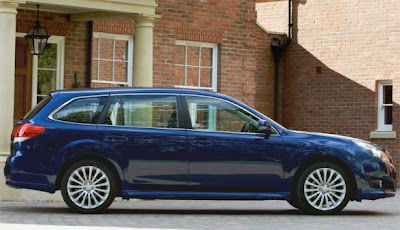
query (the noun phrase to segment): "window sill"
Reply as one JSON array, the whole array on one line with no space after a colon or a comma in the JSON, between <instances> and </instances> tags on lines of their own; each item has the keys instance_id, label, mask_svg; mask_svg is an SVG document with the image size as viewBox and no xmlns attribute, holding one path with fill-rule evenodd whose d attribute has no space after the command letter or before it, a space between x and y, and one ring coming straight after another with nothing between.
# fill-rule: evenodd
<instances>
[{"instance_id":1,"label":"window sill","mask_svg":"<svg viewBox=\"0 0 400 230\"><path fill-rule=\"evenodd\" d=\"M394 131L372 131L370 134L370 138L373 139L395 139L396 137L396 132Z\"/></svg>"}]
</instances>

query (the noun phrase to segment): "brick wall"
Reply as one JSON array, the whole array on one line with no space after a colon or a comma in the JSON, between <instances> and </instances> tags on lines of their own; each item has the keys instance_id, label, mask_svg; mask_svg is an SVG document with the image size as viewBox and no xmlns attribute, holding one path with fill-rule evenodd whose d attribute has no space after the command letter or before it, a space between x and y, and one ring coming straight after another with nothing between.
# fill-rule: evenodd
<instances>
[{"instance_id":1,"label":"brick wall","mask_svg":"<svg viewBox=\"0 0 400 230\"><path fill-rule=\"evenodd\" d=\"M52 13L48 12L40 12L40 17L41 25L45 27L50 35L63 36L65 37L65 54L64 77L64 88L71 88L71 86L74 82L74 72L77 71L77 81L81 87L85 87L86 65L86 61L87 39L88 33L87 31L88 27L86 22L69 22L69 16L65 14ZM36 19L36 11L23 10L19 9L17 17L17 32L26 33L29 28L33 26Z\"/></svg>"},{"instance_id":2,"label":"brick wall","mask_svg":"<svg viewBox=\"0 0 400 230\"><path fill-rule=\"evenodd\" d=\"M284 54L283 125L289 128L310 131L334 133L370 140L389 148L395 161L396 167L400 169L400 145L399 138L393 139L369 139L369 133L377 129L377 85L380 80L393 80L394 86L393 129L400 136L400 90L400 59L399 20L400 2L396 0L367 0L363 1L353 0L322 1L318 0L293 0L293 41ZM274 22L280 18L285 26L288 17L281 17L282 8L281 1L260 1L258 7L261 22L267 29L278 30L281 26L273 27Z\"/></svg>"}]
</instances>

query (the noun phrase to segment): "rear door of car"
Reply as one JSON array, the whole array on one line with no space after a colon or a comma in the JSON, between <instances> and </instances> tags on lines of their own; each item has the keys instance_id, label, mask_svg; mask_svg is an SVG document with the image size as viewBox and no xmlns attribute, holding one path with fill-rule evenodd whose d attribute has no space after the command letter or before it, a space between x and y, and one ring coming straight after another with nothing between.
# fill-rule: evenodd
<instances>
[{"instance_id":1,"label":"rear door of car","mask_svg":"<svg viewBox=\"0 0 400 230\"><path fill-rule=\"evenodd\" d=\"M179 95L171 94L137 94L117 95L111 96L107 106L106 107L107 111L103 116L98 127L98 132L100 137L108 148L116 154L120 154L122 161L121 165L126 179L128 190L153 190L163 191L170 190L177 191L186 189L188 184L188 152L185 129L184 130L180 116L180 100Z\"/></svg>"}]
</instances>

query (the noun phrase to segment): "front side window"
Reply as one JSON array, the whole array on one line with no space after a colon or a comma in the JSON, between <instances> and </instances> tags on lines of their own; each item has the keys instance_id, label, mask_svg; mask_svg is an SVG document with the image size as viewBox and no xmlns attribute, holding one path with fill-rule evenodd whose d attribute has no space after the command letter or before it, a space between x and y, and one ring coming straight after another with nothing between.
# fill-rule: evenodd
<instances>
[{"instance_id":1,"label":"front side window","mask_svg":"<svg viewBox=\"0 0 400 230\"><path fill-rule=\"evenodd\" d=\"M177 41L175 48L175 69L174 73L175 79L175 86L177 87L201 89L205 89L213 91L217 91L217 56L218 48L217 44L185 41Z\"/></svg>"},{"instance_id":2,"label":"front side window","mask_svg":"<svg viewBox=\"0 0 400 230\"><path fill-rule=\"evenodd\" d=\"M53 119L62 121L79 123L92 124L96 124L100 116L105 104L107 97L103 97L83 98L74 100L62 108L57 112L53 115Z\"/></svg>"},{"instance_id":3,"label":"front side window","mask_svg":"<svg viewBox=\"0 0 400 230\"><path fill-rule=\"evenodd\" d=\"M132 36L110 34L98 33L94 33L93 37L92 54L92 87L108 87L131 86L132 73L133 47L133 40Z\"/></svg>"},{"instance_id":4,"label":"front side window","mask_svg":"<svg viewBox=\"0 0 400 230\"><path fill-rule=\"evenodd\" d=\"M176 96L164 95L134 95L130 96L118 96L114 98L109 109L103 124L111 125L126 126L142 127L165 128L178 128L178 113L176 100Z\"/></svg>"},{"instance_id":5,"label":"front side window","mask_svg":"<svg viewBox=\"0 0 400 230\"><path fill-rule=\"evenodd\" d=\"M216 131L235 132L243 132L258 133L257 125L258 127L258 118L244 110L236 106L224 101L205 97L188 96L187 100L191 122L192 124L192 128L198 130Z\"/></svg>"},{"instance_id":6,"label":"front side window","mask_svg":"<svg viewBox=\"0 0 400 230\"><path fill-rule=\"evenodd\" d=\"M392 82L386 81L384 82L380 82L378 85L378 131L392 131L393 113L393 97L392 99L393 91L393 86Z\"/></svg>"}]
</instances>

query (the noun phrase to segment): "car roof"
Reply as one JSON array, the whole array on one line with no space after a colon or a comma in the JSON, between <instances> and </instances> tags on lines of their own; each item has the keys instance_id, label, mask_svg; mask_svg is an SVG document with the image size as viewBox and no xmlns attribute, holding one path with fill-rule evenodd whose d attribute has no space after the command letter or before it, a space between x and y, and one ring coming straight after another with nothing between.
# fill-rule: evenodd
<instances>
[{"instance_id":1,"label":"car roof","mask_svg":"<svg viewBox=\"0 0 400 230\"><path fill-rule=\"evenodd\" d=\"M88 88L72 89L62 90L50 91L50 95L54 97L60 94L64 95L68 94L73 97L78 96L102 95L107 94L120 94L141 93L162 93L185 94L189 94L209 96L217 97L231 100L232 98L228 96L221 94L208 91L196 90L192 89L172 88L144 88L146 87L140 88L125 87L121 88Z\"/></svg>"}]
</instances>

